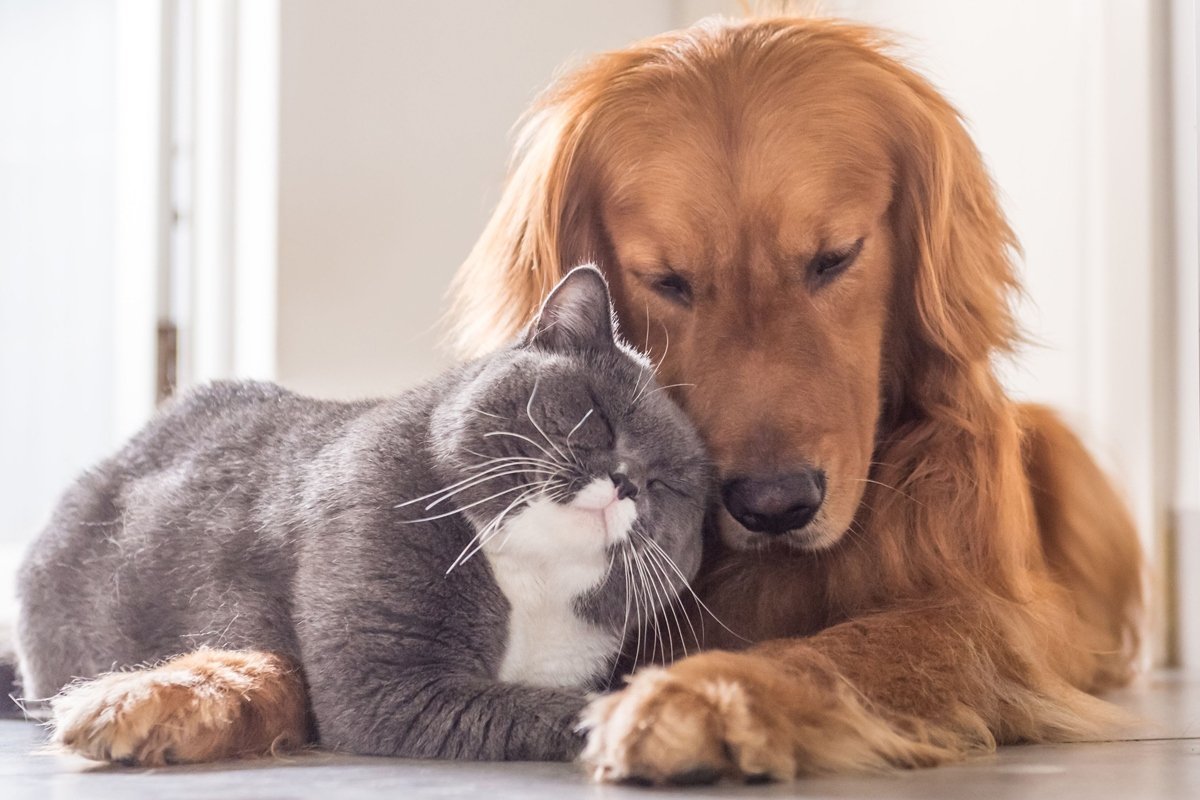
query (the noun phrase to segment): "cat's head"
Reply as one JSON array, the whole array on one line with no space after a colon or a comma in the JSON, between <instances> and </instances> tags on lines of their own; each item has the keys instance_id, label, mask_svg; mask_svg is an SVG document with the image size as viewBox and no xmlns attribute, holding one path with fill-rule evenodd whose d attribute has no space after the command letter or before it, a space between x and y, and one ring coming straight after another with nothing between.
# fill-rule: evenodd
<instances>
[{"instance_id":1,"label":"cat's head","mask_svg":"<svg viewBox=\"0 0 1200 800\"><path fill-rule=\"evenodd\" d=\"M702 523L713 478L699 434L655 379L652 364L618 337L606 281L595 267L579 267L567 275L549 295L536 319L513 345L488 358L467 388L437 414L435 439L442 473L449 486L462 482L450 501L472 521L489 556L535 559L550 556L579 565L602 564L604 569L586 595L593 598L595 617L624 613L627 559L655 585L642 595L680 590L683 579L690 580L699 566Z\"/></svg>"}]
</instances>

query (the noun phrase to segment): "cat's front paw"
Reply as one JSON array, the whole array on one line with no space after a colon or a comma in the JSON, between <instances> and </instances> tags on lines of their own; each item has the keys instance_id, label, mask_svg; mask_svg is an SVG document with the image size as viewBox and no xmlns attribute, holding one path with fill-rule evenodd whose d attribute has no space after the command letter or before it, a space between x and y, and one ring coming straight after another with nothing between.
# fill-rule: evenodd
<instances>
[{"instance_id":1,"label":"cat's front paw","mask_svg":"<svg viewBox=\"0 0 1200 800\"><path fill-rule=\"evenodd\" d=\"M92 680L73 684L52 700L54 741L68 750L91 759L145 766L210 761L304 743L305 734L303 706L295 707L283 690L296 678L274 669L265 669L260 660L271 656L203 649L152 668L106 674Z\"/></svg>"}]
</instances>

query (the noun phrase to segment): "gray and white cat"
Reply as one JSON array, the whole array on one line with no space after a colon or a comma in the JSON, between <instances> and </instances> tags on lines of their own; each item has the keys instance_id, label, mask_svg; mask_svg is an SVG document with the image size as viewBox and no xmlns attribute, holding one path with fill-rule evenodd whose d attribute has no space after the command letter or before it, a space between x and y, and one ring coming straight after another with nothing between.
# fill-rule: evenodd
<instances>
[{"instance_id":1,"label":"gray and white cat","mask_svg":"<svg viewBox=\"0 0 1200 800\"><path fill-rule=\"evenodd\" d=\"M302 666L321 743L365 754L488 759L567 759L581 747L574 727L588 691L608 679L633 619L648 620L697 570L710 472L698 435L678 407L656 386L650 363L618 340L604 278L586 266L570 273L549 296L536 322L510 348L462 366L394 399L346 403L311 400L265 383L220 383L189 394L163 411L118 454L87 473L68 491L20 570L20 668L26 697L51 695L72 680L209 646L281 652ZM657 553L656 589L631 590L631 551Z\"/></svg>"}]
</instances>

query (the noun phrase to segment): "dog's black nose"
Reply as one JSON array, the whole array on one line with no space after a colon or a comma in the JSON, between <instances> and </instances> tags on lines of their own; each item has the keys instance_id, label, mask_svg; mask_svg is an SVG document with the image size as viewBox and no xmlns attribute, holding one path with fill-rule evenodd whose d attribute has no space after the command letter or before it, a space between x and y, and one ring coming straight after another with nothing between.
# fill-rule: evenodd
<instances>
[{"instance_id":1,"label":"dog's black nose","mask_svg":"<svg viewBox=\"0 0 1200 800\"><path fill-rule=\"evenodd\" d=\"M809 469L801 471L764 477L738 477L725 481L722 486L722 498L727 511L747 530L773 535L803 528L812 520L824 500L826 484L824 472L818 469Z\"/></svg>"}]
</instances>

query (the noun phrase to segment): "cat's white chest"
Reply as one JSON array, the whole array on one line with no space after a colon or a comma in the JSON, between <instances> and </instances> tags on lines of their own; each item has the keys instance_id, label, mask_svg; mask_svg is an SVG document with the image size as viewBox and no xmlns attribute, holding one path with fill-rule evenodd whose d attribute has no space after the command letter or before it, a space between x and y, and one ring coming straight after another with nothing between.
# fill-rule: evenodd
<instances>
[{"instance_id":1,"label":"cat's white chest","mask_svg":"<svg viewBox=\"0 0 1200 800\"><path fill-rule=\"evenodd\" d=\"M573 609L573 599L600 584L612 566L607 544L626 535L635 514L632 501L614 501L606 523L594 509L582 509L540 500L528 505L482 547L498 584L511 606L507 643L499 674L502 680L549 687L581 687L609 669L620 645L618 633L601 629L578 617Z\"/></svg>"}]
</instances>

